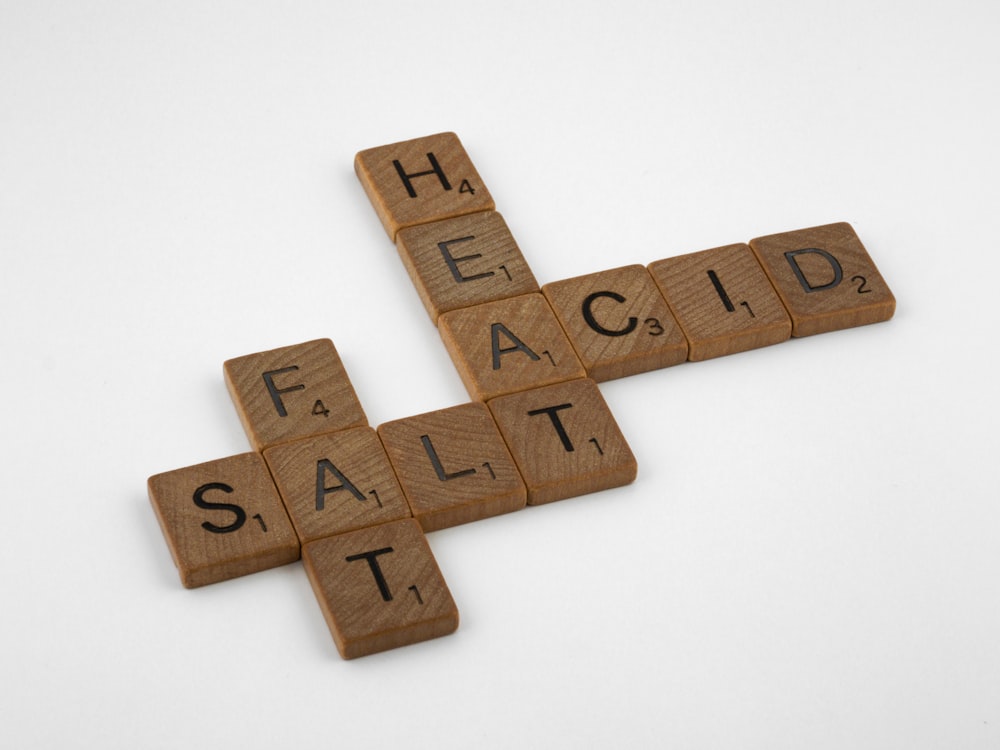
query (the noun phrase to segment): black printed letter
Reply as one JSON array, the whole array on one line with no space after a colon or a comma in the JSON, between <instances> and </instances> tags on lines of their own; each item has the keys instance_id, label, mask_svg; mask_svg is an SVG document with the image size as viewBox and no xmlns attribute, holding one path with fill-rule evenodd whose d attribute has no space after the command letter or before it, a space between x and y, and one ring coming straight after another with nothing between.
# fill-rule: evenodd
<instances>
[{"instance_id":1,"label":"black printed letter","mask_svg":"<svg viewBox=\"0 0 1000 750\"><path fill-rule=\"evenodd\" d=\"M393 164L397 172L404 184L410 198L416 198L417 194L412 184L411 179L417 177L436 174L445 190L452 190L451 186L433 153L427 153L427 157L432 167L430 170L411 174L407 174L398 160L393 160Z\"/></svg>"},{"instance_id":2,"label":"black printed letter","mask_svg":"<svg viewBox=\"0 0 1000 750\"><path fill-rule=\"evenodd\" d=\"M376 558L380 555L394 552L393 548L389 547L373 551L345 557L346 562L351 562L363 559L367 560L371 571L384 601L391 601L393 597Z\"/></svg>"},{"instance_id":3,"label":"black printed letter","mask_svg":"<svg viewBox=\"0 0 1000 750\"><path fill-rule=\"evenodd\" d=\"M596 299L604 297L612 299L619 303L623 303L627 300L621 295L612 291L598 291L587 296L582 305L582 313L586 322L593 330L602 335L609 336L621 336L626 335L634 331L637 326L638 321L636 317L629 317L627 325L624 328L615 330L605 328L599 324L593 316L592 305Z\"/></svg>"},{"instance_id":4,"label":"black printed letter","mask_svg":"<svg viewBox=\"0 0 1000 750\"><path fill-rule=\"evenodd\" d=\"M843 277L842 268L836 258L827 251L816 248L808 248L793 251L789 251L784 254L798 281L806 293L834 288L840 283ZM806 279L795 257L807 253L816 254L825 259L830 265L834 273L833 281L825 284L814 286Z\"/></svg>"},{"instance_id":5,"label":"black printed letter","mask_svg":"<svg viewBox=\"0 0 1000 750\"><path fill-rule=\"evenodd\" d=\"M286 388L277 388L274 383L273 378L274 375L292 371L296 371L300 368L293 366L265 372L262 375L269 393L276 409L280 417L287 417L287 412L281 399L279 394L305 389L305 384L300 384Z\"/></svg>"},{"instance_id":6,"label":"black printed letter","mask_svg":"<svg viewBox=\"0 0 1000 750\"><path fill-rule=\"evenodd\" d=\"M202 485L195 490L193 497L194 504L200 508L210 510L224 510L234 513L236 517L234 521L227 526L218 526L207 521L202 523L202 527L213 533L221 534L235 531L242 527L246 519L246 513L243 508L235 504L210 502L203 499L203 495L209 490L219 490L230 494L235 490L227 484L215 482Z\"/></svg>"},{"instance_id":7,"label":"black printed letter","mask_svg":"<svg viewBox=\"0 0 1000 750\"><path fill-rule=\"evenodd\" d=\"M573 445L557 412L564 409L572 408L572 404L565 403L560 405L533 410L528 412L529 417L544 414L548 415L559 437L566 452L572 452L575 450Z\"/></svg>"}]
</instances>

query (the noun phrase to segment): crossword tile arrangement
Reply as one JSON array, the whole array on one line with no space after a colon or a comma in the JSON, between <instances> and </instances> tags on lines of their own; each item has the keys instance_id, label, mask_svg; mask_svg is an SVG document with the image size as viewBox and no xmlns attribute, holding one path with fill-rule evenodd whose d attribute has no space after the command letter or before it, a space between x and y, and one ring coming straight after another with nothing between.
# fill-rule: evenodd
<instances>
[{"instance_id":1,"label":"crossword tile arrangement","mask_svg":"<svg viewBox=\"0 0 1000 750\"><path fill-rule=\"evenodd\" d=\"M740 243L549 283L540 287L457 135L443 133L362 151L354 158L357 175L403 262L473 401L371 427L332 341L322 339L243 356L224 363L225 382L254 451L152 476L148 481L148 494L184 586L198 587L301 560L342 658L350 659L452 633L458 628L459 613L425 537L427 532L630 483L636 477L636 461L596 382L779 343L790 339L888 320L896 310L893 296L850 224L842 223L782 233Z\"/></svg>"}]
</instances>

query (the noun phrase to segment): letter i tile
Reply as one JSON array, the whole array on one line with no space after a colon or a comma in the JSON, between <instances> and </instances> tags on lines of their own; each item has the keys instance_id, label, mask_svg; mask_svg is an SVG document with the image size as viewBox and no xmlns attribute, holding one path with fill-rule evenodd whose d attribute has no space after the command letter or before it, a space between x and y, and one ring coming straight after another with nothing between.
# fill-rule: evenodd
<instances>
[{"instance_id":1,"label":"letter i tile","mask_svg":"<svg viewBox=\"0 0 1000 750\"><path fill-rule=\"evenodd\" d=\"M338 650L344 659L355 658L449 634L457 629L459 622L458 610L418 523L411 519L366 528L308 543L303 547L303 563Z\"/></svg>"},{"instance_id":2,"label":"letter i tile","mask_svg":"<svg viewBox=\"0 0 1000 750\"><path fill-rule=\"evenodd\" d=\"M791 338L791 322L789 316L749 246L741 243L664 259L650 264L648 268L689 342L689 361L700 361L782 342Z\"/></svg>"},{"instance_id":3,"label":"letter i tile","mask_svg":"<svg viewBox=\"0 0 1000 750\"><path fill-rule=\"evenodd\" d=\"M851 225L845 222L756 238L749 244L791 316L793 326L792 336L800 337L889 320L895 312L895 299Z\"/></svg>"},{"instance_id":4,"label":"letter i tile","mask_svg":"<svg viewBox=\"0 0 1000 750\"><path fill-rule=\"evenodd\" d=\"M637 472L636 460L595 382L590 379L581 379L492 399L488 404L528 487L528 505L537 505L628 484L635 479Z\"/></svg>"},{"instance_id":5,"label":"letter i tile","mask_svg":"<svg viewBox=\"0 0 1000 750\"><path fill-rule=\"evenodd\" d=\"M299 558L299 543L263 458L258 453L246 453L152 476L148 480L149 497L184 586L193 588L257 572L295 561Z\"/></svg>"}]
</instances>

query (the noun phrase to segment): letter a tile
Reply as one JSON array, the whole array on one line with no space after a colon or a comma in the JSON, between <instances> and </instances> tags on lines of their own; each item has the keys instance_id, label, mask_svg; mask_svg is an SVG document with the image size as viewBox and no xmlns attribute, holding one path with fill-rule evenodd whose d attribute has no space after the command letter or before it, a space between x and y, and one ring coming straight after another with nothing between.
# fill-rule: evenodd
<instances>
[{"instance_id":1,"label":"letter a tile","mask_svg":"<svg viewBox=\"0 0 1000 750\"><path fill-rule=\"evenodd\" d=\"M495 300L539 291L538 285L502 216L495 212L484 212L403 229L397 234L396 243L400 256L433 322L444 312Z\"/></svg>"},{"instance_id":2,"label":"letter a tile","mask_svg":"<svg viewBox=\"0 0 1000 750\"><path fill-rule=\"evenodd\" d=\"M637 471L636 460L595 382L590 379L580 379L493 399L488 404L528 487L528 505L537 505L628 484L635 479Z\"/></svg>"},{"instance_id":3,"label":"letter a tile","mask_svg":"<svg viewBox=\"0 0 1000 750\"><path fill-rule=\"evenodd\" d=\"M700 361L782 342L790 339L791 323L788 314L748 245L741 243L669 258L651 263L648 268L689 341L689 361Z\"/></svg>"},{"instance_id":4,"label":"letter a tile","mask_svg":"<svg viewBox=\"0 0 1000 750\"><path fill-rule=\"evenodd\" d=\"M474 399L484 400L509 393L586 376L585 370L547 301L540 292L492 302L443 314L439 319L439 332L468 391Z\"/></svg>"},{"instance_id":5,"label":"letter a tile","mask_svg":"<svg viewBox=\"0 0 1000 750\"><path fill-rule=\"evenodd\" d=\"M343 658L350 659L450 634L458 628L459 615L453 599L418 523L411 519L367 528L307 543L303 549L303 563L338 650Z\"/></svg>"},{"instance_id":6,"label":"letter a tile","mask_svg":"<svg viewBox=\"0 0 1000 750\"><path fill-rule=\"evenodd\" d=\"M414 515L426 532L478 520L523 508L526 501L525 487L506 445L485 405L474 402L381 424L378 431Z\"/></svg>"},{"instance_id":7,"label":"letter a tile","mask_svg":"<svg viewBox=\"0 0 1000 750\"><path fill-rule=\"evenodd\" d=\"M293 524L302 543L369 526L410 517L411 513L383 447L374 429L364 426L275 446L263 453Z\"/></svg>"},{"instance_id":8,"label":"letter a tile","mask_svg":"<svg viewBox=\"0 0 1000 750\"><path fill-rule=\"evenodd\" d=\"M889 320L895 312L895 299L851 225L846 222L766 236L752 240L750 245L793 319L792 336L800 337Z\"/></svg>"},{"instance_id":9,"label":"letter a tile","mask_svg":"<svg viewBox=\"0 0 1000 750\"><path fill-rule=\"evenodd\" d=\"M279 443L367 424L367 419L333 343L328 338L308 342L244 356L226 361L224 367L225 380L235 406L252 446L259 451Z\"/></svg>"},{"instance_id":10,"label":"letter a tile","mask_svg":"<svg viewBox=\"0 0 1000 750\"><path fill-rule=\"evenodd\" d=\"M185 588L193 588L249 574L295 561L299 558L299 543L262 457L256 453L246 453L152 476L148 481L149 497Z\"/></svg>"},{"instance_id":11,"label":"letter a tile","mask_svg":"<svg viewBox=\"0 0 1000 750\"><path fill-rule=\"evenodd\" d=\"M403 228L476 212L494 210L494 202L459 139L454 133L447 132L360 151L355 158L355 172L391 239L395 240L397 232Z\"/></svg>"},{"instance_id":12,"label":"letter a tile","mask_svg":"<svg viewBox=\"0 0 1000 750\"><path fill-rule=\"evenodd\" d=\"M688 348L687 341L647 270L642 265L633 265L546 284L543 291L564 328L591 378L599 382L675 365L687 360Z\"/></svg>"}]
</instances>

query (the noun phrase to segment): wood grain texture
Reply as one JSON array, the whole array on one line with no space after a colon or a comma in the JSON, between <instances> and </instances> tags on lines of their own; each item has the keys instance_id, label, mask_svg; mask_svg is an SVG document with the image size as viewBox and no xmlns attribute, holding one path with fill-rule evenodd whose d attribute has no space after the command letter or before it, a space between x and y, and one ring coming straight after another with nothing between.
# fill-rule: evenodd
<instances>
[{"instance_id":1,"label":"wood grain texture","mask_svg":"<svg viewBox=\"0 0 1000 750\"><path fill-rule=\"evenodd\" d=\"M535 293L488 303L445 313L439 319L439 333L471 397L483 401L501 395L586 376L586 372L551 308L541 293Z\"/></svg>"},{"instance_id":2,"label":"wood grain texture","mask_svg":"<svg viewBox=\"0 0 1000 750\"><path fill-rule=\"evenodd\" d=\"M249 574L295 561L299 558L300 545L261 454L246 453L155 475L147 479L149 497L184 586L193 588Z\"/></svg>"},{"instance_id":3,"label":"wood grain texture","mask_svg":"<svg viewBox=\"0 0 1000 750\"><path fill-rule=\"evenodd\" d=\"M688 340L690 361L700 361L782 342L790 338L792 321L748 245L740 243L655 261L648 268Z\"/></svg>"},{"instance_id":4,"label":"wood grain texture","mask_svg":"<svg viewBox=\"0 0 1000 750\"><path fill-rule=\"evenodd\" d=\"M895 310L895 299L867 251L850 224L843 222L756 238L750 242L750 246L792 318L792 336L800 337L890 320Z\"/></svg>"},{"instance_id":5,"label":"wood grain texture","mask_svg":"<svg viewBox=\"0 0 1000 750\"><path fill-rule=\"evenodd\" d=\"M441 529L521 509L525 506L527 496L523 481L488 409L482 403L474 402L385 423L379 426L378 432L414 515L426 532Z\"/></svg>"},{"instance_id":6,"label":"wood grain texture","mask_svg":"<svg viewBox=\"0 0 1000 750\"><path fill-rule=\"evenodd\" d=\"M446 132L360 151L355 158L355 171L364 189L391 239L395 240L397 232L403 228L471 213L494 210L494 202L457 135Z\"/></svg>"},{"instance_id":7,"label":"wood grain texture","mask_svg":"<svg viewBox=\"0 0 1000 750\"><path fill-rule=\"evenodd\" d=\"M367 528L308 543L303 547L303 563L338 650L343 658L351 659L449 634L457 629L459 622L458 610L418 522L409 519Z\"/></svg>"},{"instance_id":8,"label":"wood grain texture","mask_svg":"<svg viewBox=\"0 0 1000 750\"><path fill-rule=\"evenodd\" d=\"M229 360L224 363L225 381L244 428L254 449L259 451L280 443L367 424L367 419L334 345L328 338L311 341L248 355Z\"/></svg>"},{"instance_id":9,"label":"wood grain texture","mask_svg":"<svg viewBox=\"0 0 1000 750\"><path fill-rule=\"evenodd\" d=\"M539 291L539 286L502 216L496 212L483 212L399 230L396 239L398 252L433 322L444 312L527 293Z\"/></svg>"},{"instance_id":10,"label":"wood grain texture","mask_svg":"<svg viewBox=\"0 0 1000 750\"><path fill-rule=\"evenodd\" d=\"M590 378L600 382L670 366L686 361L688 353L687 341L646 268L640 265L632 265L545 284L542 290L567 334Z\"/></svg>"},{"instance_id":11,"label":"wood grain texture","mask_svg":"<svg viewBox=\"0 0 1000 750\"><path fill-rule=\"evenodd\" d=\"M628 484L635 479L637 471L636 460L596 383L590 379L581 379L496 398L487 403L527 485L529 505L537 505Z\"/></svg>"},{"instance_id":12,"label":"wood grain texture","mask_svg":"<svg viewBox=\"0 0 1000 750\"><path fill-rule=\"evenodd\" d=\"M267 449L263 454L301 543L353 530L410 517L410 510L380 440L373 428L365 426L283 444Z\"/></svg>"}]
</instances>

